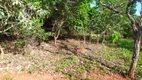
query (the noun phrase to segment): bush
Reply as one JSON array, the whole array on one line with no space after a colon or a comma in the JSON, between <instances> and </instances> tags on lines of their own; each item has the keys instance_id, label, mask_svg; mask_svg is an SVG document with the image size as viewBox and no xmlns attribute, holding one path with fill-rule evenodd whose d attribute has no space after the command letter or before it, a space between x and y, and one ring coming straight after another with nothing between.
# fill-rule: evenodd
<instances>
[{"instance_id":1,"label":"bush","mask_svg":"<svg viewBox=\"0 0 142 80\"><path fill-rule=\"evenodd\" d=\"M121 38L118 38L122 35L118 32L114 31L114 32L111 36L111 40L114 45L115 43L116 42Z\"/></svg>"}]
</instances>

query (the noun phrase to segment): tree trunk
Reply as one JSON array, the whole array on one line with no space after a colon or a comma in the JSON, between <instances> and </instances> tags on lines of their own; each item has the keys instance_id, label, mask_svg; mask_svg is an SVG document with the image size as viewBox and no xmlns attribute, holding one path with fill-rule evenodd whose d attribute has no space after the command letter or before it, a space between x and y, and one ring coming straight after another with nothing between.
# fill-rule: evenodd
<instances>
[{"instance_id":1,"label":"tree trunk","mask_svg":"<svg viewBox=\"0 0 142 80\"><path fill-rule=\"evenodd\" d=\"M134 79L134 73L136 69L136 66L137 64L140 51L140 45L141 39L140 41L141 37L141 32L139 32L141 31L137 32L137 34L135 38L134 39L134 51L132 59L132 61L129 71L129 77L132 79Z\"/></svg>"},{"instance_id":2,"label":"tree trunk","mask_svg":"<svg viewBox=\"0 0 142 80\"><path fill-rule=\"evenodd\" d=\"M56 45L57 41L57 37L54 36L54 45Z\"/></svg>"},{"instance_id":3,"label":"tree trunk","mask_svg":"<svg viewBox=\"0 0 142 80\"><path fill-rule=\"evenodd\" d=\"M83 43L85 47L86 41L86 35L84 29L83 30L83 37L84 43Z\"/></svg>"},{"instance_id":4,"label":"tree trunk","mask_svg":"<svg viewBox=\"0 0 142 80\"><path fill-rule=\"evenodd\" d=\"M59 37L62 24L59 26L59 30L58 28L56 32L55 31L54 39L55 43L54 41L55 45L56 45L58 37Z\"/></svg>"},{"instance_id":5,"label":"tree trunk","mask_svg":"<svg viewBox=\"0 0 142 80\"><path fill-rule=\"evenodd\" d=\"M1 44L0 46L0 50L1 58L3 59L4 52L4 48L1 47Z\"/></svg>"},{"instance_id":6,"label":"tree trunk","mask_svg":"<svg viewBox=\"0 0 142 80\"><path fill-rule=\"evenodd\" d=\"M64 22L65 22L64 19L61 19L61 20L57 22L57 26L54 36L54 40L55 42L54 42L56 46L56 42L58 38L60 34L61 29Z\"/></svg>"}]
</instances>

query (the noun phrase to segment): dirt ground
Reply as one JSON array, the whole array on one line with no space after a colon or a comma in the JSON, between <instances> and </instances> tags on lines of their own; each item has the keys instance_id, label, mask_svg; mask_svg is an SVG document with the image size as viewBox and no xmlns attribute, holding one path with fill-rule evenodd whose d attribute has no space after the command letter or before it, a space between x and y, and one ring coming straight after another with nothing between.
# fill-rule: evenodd
<instances>
[{"instance_id":1,"label":"dirt ground","mask_svg":"<svg viewBox=\"0 0 142 80\"><path fill-rule=\"evenodd\" d=\"M0 76L0 80L71 80L69 79L64 75L59 73L60 74L52 74L54 75L46 73L45 73L42 75L35 75L26 73L14 74L9 73L8 75L8 73ZM127 78L127 79L117 74L115 75L101 75L94 73L90 73L87 75L89 79L90 78L92 80L131 80Z\"/></svg>"},{"instance_id":2,"label":"dirt ground","mask_svg":"<svg viewBox=\"0 0 142 80\"><path fill-rule=\"evenodd\" d=\"M40 46L34 46L29 44L25 46L22 50L18 49L13 49L13 52L12 49L8 51L7 52L4 56L0 56L0 80L71 80L64 74L57 72L55 72L55 68L56 62L57 61L70 55L67 54L72 54L77 53L85 55L90 54L93 49L96 52L101 51L101 45L92 44L90 43L85 43L87 44L87 48L82 48L82 46L84 46L80 40L68 39L66 40L61 40L57 41L57 45L55 46L53 41L52 41L48 43L43 42ZM85 78L86 77L90 79L83 79L86 80L130 80L126 78L125 78L118 74L109 75L103 75L99 74L99 70L98 73L94 72L90 72L85 74ZM60 53L62 52L66 54L68 55L58 54L56 54L60 52ZM67 49L70 48L70 50ZM95 48L93 47L96 46ZM73 46L75 47L72 47Z\"/></svg>"},{"instance_id":3,"label":"dirt ground","mask_svg":"<svg viewBox=\"0 0 142 80\"><path fill-rule=\"evenodd\" d=\"M23 73L15 74L8 73L0 76L0 80L68 80L65 76L59 73L60 74L52 74L54 75L47 73L45 73L41 75L36 75L27 73Z\"/></svg>"},{"instance_id":4,"label":"dirt ground","mask_svg":"<svg viewBox=\"0 0 142 80\"><path fill-rule=\"evenodd\" d=\"M106 75L96 74L96 72L92 72L87 75L90 79L97 80L131 80L128 78L126 78L118 74L110 75Z\"/></svg>"}]
</instances>

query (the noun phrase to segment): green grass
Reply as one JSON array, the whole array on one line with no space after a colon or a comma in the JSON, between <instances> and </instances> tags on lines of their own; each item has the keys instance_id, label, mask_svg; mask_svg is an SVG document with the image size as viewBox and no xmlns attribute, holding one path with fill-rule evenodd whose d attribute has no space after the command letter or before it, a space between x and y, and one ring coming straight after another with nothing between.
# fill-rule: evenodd
<instances>
[{"instance_id":1,"label":"green grass","mask_svg":"<svg viewBox=\"0 0 142 80\"><path fill-rule=\"evenodd\" d=\"M57 63L55 69L56 72L62 71L65 72L62 70L72 65L77 63L77 61L78 57L74 55L70 55L72 56L69 56L65 58L61 59L62 60L55 62Z\"/></svg>"},{"instance_id":2,"label":"green grass","mask_svg":"<svg viewBox=\"0 0 142 80\"><path fill-rule=\"evenodd\" d=\"M103 58L114 63L117 62L116 64L122 65L121 66L123 71L124 70L126 72L128 72L132 59L133 51L134 48L133 47L134 43L132 39L120 39L118 43L117 42L118 46L104 46L102 50L103 50L102 57L103 55ZM141 76L142 74L142 52L140 52L139 58L137 66L136 73L138 77L142 78Z\"/></svg>"},{"instance_id":3,"label":"green grass","mask_svg":"<svg viewBox=\"0 0 142 80\"><path fill-rule=\"evenodd\" d=\"M9 77L7 78L3 79L5 80L13 80L13 78Z\"/></svg>"},{"instance_id":4,"label":"green grass","mask_svg":"<svg viewBox=\"0 0 142 80\"><path fill-rule=\"evenodd\" d=\"M102 45L101 49L95 53L95 51L91 53L93 53L92 56L72 55L70 55L66 57L61 60L57 61L56 64L55 71L57 72L61 72L69 76L72 80L80 79L81 75L85 73L85 72L89 72L93 70L95 70L95 68L99 66L103 71L100 71L101 74L107 73L111 73L110 72L118 74L119 73L127 73L129 69L131 63L133 52L133 44L134 44L132 39L121 39L116 43L117 45L118 46L114 45ZM136 73L139 79L142 79L141 74L142 76L142 52L140 52L140 54L138 62L137 69ZM99 62L94 58L101 57L101 58L109 63L113 63L114 65L115 66L108 69L108 67L104 65L103 66L101 62ZM103 63L103 64L107 64L108 63ZM111 66L113 65L108 65ZM88 78L87 80L89 80Z\"/></svg>"},{"instance_id":5,"label":"green grass","mask_svg":"<svg viewBox=\"0 0 142 80\"><path fill-rule=\"evenodd\" d=\"M120 48L124 48L128 50L132 53L133 53L134 46L133 48L134 44L134 41L131 39L121 39L119 42ZM138 77L142 79L142 75L141 77L142 73L142 53L140 50L140 53L137 66L136 72L138 76ZM132 57L133 54L128 54L127 52L124 56L124 60L125 59L130 61L126 62L126 64L129 64L131 63ZM141 45L141 47L142 47L142 46ZM124 51L123 50L123 52L124 52ZM129 65L127 65L127 66L128 66Z\"/></svg>"},{"instance_id":6,"label":"green grass","mask_svg":"<svg viewBox=\"0 0 142 80\"><path fill-rule=\"evenodd\" d=\"M134 41L131 39L120 39L118 42L119 47L122 48L132 51L133 51L134 45Z\"/></svg>"},{"instance_id":7,"label":"green grass","mask_svg":"<svg viewBox=\"0 0 142 80\"><path fill-rule=\"evenodd\" d=\"M102 58L109 62L110 62L116 65L117 66L119 66L123 69L120 69L124 72L127 72L129 68L131 61L132 56L132 52L124 48L116 47L114 47L104 46L102 50L104 52L100 53L102 54ZM120 71L118 69L120 68L114 68L116 69L112 68L112 70L109 70L117 73L118 72L116 70Z\"/></svg>"},{"instance_id":8,"label":"green grass","mask_svg":"<svg viewBox=\"0 0 142 80\"><path fill-rule=\"evenodd\" d=\"M92 60L91 60L88 58L84 56L74 55L69 55L69 56L61 60L56 62L55 72L56 71L57 72L61 72L69 76L69 77L74 80L78 79L76 80L80 79L81 76L86 72L88 72L94 69L95 67L94 66L96 62Z\"/></svg>"},{"instance_id":9,"label":"green grass","mask_svg":"<svg viewBox=\"0 0 142 80\"><path fill-rule=\"evenodd\" d=\"M94 80L90 78L89 78L84 79L87 80Z\"/></svg>"}]
</instances>

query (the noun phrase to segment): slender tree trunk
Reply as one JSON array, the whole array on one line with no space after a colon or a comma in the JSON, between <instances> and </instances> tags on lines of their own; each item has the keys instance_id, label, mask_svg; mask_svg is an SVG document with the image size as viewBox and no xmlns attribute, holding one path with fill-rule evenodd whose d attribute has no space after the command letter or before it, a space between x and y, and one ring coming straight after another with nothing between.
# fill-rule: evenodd
<instances>
[{"instance_id":1,"label":"slender tree trunk","mask_svg":"<svg viewBox=\"0 0 142 80\"><path fill-rule=\"evenodd\" d=\"M86 41L86 35L84 29L83 30L83 35L84 45L85 47Z\"/></svg>"},{"instance_id":2,"label":"slender tree trunk","mask_svg":"<svg viewBox=\"0 0 142 80\"><path fill-rule=\"evenodd\" d=\"M57 41L57 37L54 36L54 43L56 46Z\"/></svg>"},{"instance_id":3,"label":"slender tree trunk","mask_svg":"<svg viewBox=\"0 0 142 80\"><path fill-rule=\"evenodd\" d=\"M141 37L141 32L139 31L134 39L134 51L132 59L132 61L129 71L129 77L133 79L134 79L134 75L136 68L136 66L137 64L140 51L140 47Z\"/></svg>"},{"instance_id":4,"label":"slender tree trunk","mask_svg":"<svg viewBox=\"0 0 142 80\"><path fill-rule=\"evenodd\" d=\"M4 48L1 47L1 44L0 46L0 50L1 58L3 59L4 52Z\"/></svg>"},{"instance_id":5,"label":"slender tree trunk","mask_svg":"<svg viewBox=\"0 0 142 80\"><path fill-rule=\"evenodd\" d=\"M54 36L54 40L55 42L54 41L55 45L56 45L58 37L59 37L62 26L65 21L62 19L60 20L62 21L57 22L57 26Z\"/></svg>"},{"instance_id":6,"label":"slender tree trunk","mask_svg":"<svg viewBox=\"0 0 142 80\"><path fill-rule=\"evenodd\" d=\"M89 34L89 40L91 43L92 35L92 31L90 29Z\"/></svg>"},{"instance_id":7,"label":"slender tree trunk","mask_svg":"<svg viewBox=\"0 0 142 80\"><path fill-rule=\"evenodd\" d=\"M138 29L136 32L133 33L136 35L134 39L134 51L132 59L132 61L129 71L129 77L133 79L134 79L135 73L134 75L135 72L138 60L140 51L141 38L142 32L142 15L141 18L139 22Z\"/></svg>"},{"instance_id":8,"label":"slender tree trunk","mask_svg":"<svg viewBox=\"0 0 142 80\"><path fill-rule=\"evenodd\" d=\"M56 45L58 37L59 37L62 24L61 26L60 24L59 29L57 29L57 31L55 33L54 37L55 45Z\"/></svg>"}]
</instances>

